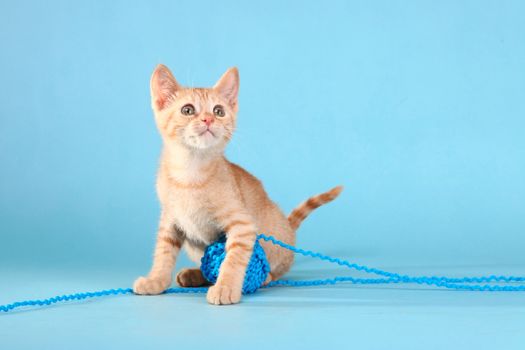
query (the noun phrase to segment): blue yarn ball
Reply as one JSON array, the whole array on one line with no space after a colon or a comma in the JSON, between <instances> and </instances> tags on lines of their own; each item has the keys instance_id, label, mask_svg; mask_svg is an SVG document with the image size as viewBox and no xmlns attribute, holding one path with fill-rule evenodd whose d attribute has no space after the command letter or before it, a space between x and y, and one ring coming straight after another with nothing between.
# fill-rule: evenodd
<instances>
[{"instance_id":1,"label":"blue yarn ball","mask_svg":"<svg viewBox=\"0 0 525 350\"><path fill-rule=\"evenodd\" d=\"M251 258L248 264L242 290L243 295L255 292L258 288L262 286L266 279L270 271L270 267L266 257L265 252L258 240L256 240ZM215 283L219 274L219 269L226 255L225 247L226 243L226 237L222 236L219 240L213 243L207 247L201 260L201 270L205 278L211 283Z\"/></svg>"}]
</instances>

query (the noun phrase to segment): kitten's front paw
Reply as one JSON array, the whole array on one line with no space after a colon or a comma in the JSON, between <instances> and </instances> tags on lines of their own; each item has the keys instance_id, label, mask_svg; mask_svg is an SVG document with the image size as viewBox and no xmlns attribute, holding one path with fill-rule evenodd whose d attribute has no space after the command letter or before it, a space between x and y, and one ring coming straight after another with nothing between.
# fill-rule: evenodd
<instances>
[{"instance_id":1,"label":"kitten's front paw","mask_svg":"<svg viewBox=\"0 0 525 350\"><path fill-rule=\"evenodd\" d=\"M215 285L210 287L207 293L207 300L210 304L221 305L225 305L234 304L240 302L241 298L241 288L234 289L227 285L219 284Z\"/></svg>"},{"instance_id":2,"label":"kitten's front paw","mask_svg":"<svg viewBox=\"0 0 525 350\"><path fill-rule=\"evenodd\" d=\"M171 282L170 280L164 279L145 277L140 277L133 283L133 291L135 294L146 295L155 295L163 293L169 286Z\"/></svg>"}]
</instances>

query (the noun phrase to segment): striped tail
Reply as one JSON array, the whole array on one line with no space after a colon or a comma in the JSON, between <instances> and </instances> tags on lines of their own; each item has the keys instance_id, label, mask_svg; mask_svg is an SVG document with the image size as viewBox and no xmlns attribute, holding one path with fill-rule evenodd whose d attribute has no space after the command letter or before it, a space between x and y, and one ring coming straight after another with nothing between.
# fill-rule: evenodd
<instances>
[{"instance_id":1,"label":"striped tail","mask_svg":"<svg viewBox=\"0 0 525 350\"><path fill-rule=\"evenodd\" d=\"M335 199L343 190L343 186L338 186L326 192L312 197L302 203L289 214L288 220L291 226L294 231L299 227L301 223L312 211L321 206Z\"/></svg>"}]
</instances>

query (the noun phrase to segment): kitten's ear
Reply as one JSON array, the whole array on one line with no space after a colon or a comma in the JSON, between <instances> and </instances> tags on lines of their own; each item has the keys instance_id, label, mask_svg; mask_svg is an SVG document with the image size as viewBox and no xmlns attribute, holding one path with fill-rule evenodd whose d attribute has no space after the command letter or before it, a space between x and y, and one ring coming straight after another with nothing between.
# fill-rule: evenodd
<instances>
[{"instance_id":1,"label":"kitten's ear","mask_svg":"<svg viewBox=\"0 0 525 350\"><path fill-rule=\"evenodd\" d=\"M150 85L152 102L152 106L154 109L161 110L167 106L167 105L173 97L175 93L180 87L177 82L175 78L171 72L165 65L159 64L155 69L151 77Z\"/></svg>"},{"instance_id":2,"label":"kitten's ear","mask_svg":"<svg viewBox=\"0 0 525 350\"><path fill-rule=\"evenodd\" d=\"M215 85L213 89L225 99L228 101L233 108L237 108L237 99L239 88L239 77L238 68L234 67L227 70Z\"/></svg>"}]
</instances>

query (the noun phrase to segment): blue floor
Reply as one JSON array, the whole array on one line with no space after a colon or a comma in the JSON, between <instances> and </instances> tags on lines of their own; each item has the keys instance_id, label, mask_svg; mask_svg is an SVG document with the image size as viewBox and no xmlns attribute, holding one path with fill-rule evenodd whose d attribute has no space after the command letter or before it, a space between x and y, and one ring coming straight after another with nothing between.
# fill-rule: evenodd
<instances>
[{"instance_id":1,"label":"blue floor","mask_svg":"<svg viewBox=\"0 0 525 350\"><path fill-rule=\"evenodd\" d=\"M439 290L409 285L401 286L357 286L345 284L336 286L295 288L279 287L262 290L253 295L245 296L241 304L223 307L207 305L204 295L166 295L150 297L128 296L108 297L41 308L28 308L0 316L1 349L95 349L102 348L151 349L157 346L204 348L326 348L334 347L362 349L523 349L525 342L525 293L488 293ZM33 268L1 271L3 277L0 304L27 298L42 298L66 293L129 286L136 274L132 271L75 271ZM299 260L289 278L310 278L327 277L343 273L340 269L322 266L317 262ZM441 266L438 271L455 277L463 274L476 275L488 270L501 273L518 274L525 266L472 267ZM436 267L390 267L395 270L410 274L427 273Z\"/></svg>"}]
</instances>

